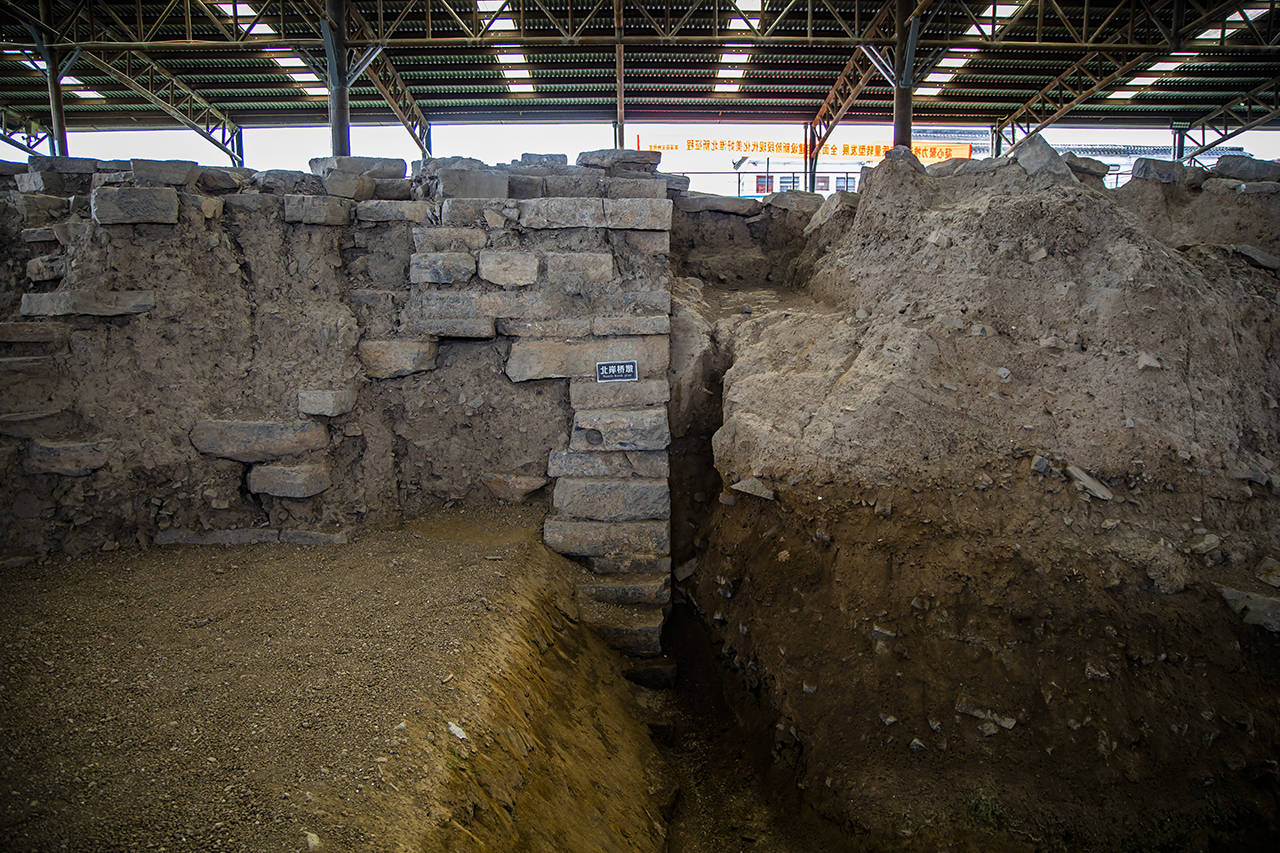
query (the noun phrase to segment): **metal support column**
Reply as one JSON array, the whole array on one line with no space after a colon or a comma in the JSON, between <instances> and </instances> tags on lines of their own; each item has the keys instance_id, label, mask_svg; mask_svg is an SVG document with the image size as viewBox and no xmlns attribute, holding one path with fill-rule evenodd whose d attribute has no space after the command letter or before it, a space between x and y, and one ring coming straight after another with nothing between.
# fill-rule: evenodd
<instances>
[{"instance_id":1,"label":"metal support column","mask_svg":"<svg viewBox=\"0 0 1280 853\"><path fill-rule=\"evenodd\" d=\"M896 46L894 56L894 146L911 146L912 128L912 104L913 86L912 55L914 44L910 36L909 19L913 10L913 0L896 0L895 17L895 28Z\"/></svg>"},{"instance_id":2,"label":"metal support column","mask_svg":"<svg viewBox=\"0 0 1280 853\"><path fill-rule=\"evenodd\" d=\"M33 29L45 66L45 73L50 111L50 146L55 156L68 156L68 149L61 81L63 76L63 70L59 53L47 47L42 33ZM50 0L40 0L39 9L41 22L48 26L54 26Z\"/></svg>"},{"instance_id":3,"label":"metal support column","mask_svg":"<svg viewBox=\"0 0 1280 853\"><path fill-rule=\"evenodd\" d=\"M991 134L990 153L992 157L997 157L1001 156L1003 145L1003 136L998 126L993 125L991 129Z\"/></svg>"},{"instance_id":4,"label":"metal support column","mask_svg":"<svg viewBox=\"0 0 1280 853\"><path fill-rule=\"evenodd\" d=\"M625 130L624 68L624 48L622 44L616 44L615 52L616 118L614 124L614 149L626 149Z\"/></svg>"},{"instance_id":5,"label":"metal support column","mask_svg":"<svg viewBox=\"0 0 1280 853\"><path fill-rule=\"evenodd\" d=\"M1183 127L1172 127L1173 139L1173 160L1180 161L1184 159L1186 154L1186 145L1187 129Z\"/></svg>"},{"instance_id":6,"label":"metal support column","mask_svg":"<svg viewBox=\"0 0 1280 853\"><path fill-rule=\"evenodd\" d=\"M817 192L816 183L818 159L821 147L818 140L816 131L811 124L805 123L805 137L806 189L810 192Z\"/></svg>"},{"instance_id":7,"label":"metal support column","mask_svg":"<svg viewBox=\"0 0 1280 853\"><path fill-rule=\"evenodd\" d=\"M327 64L328 107L332 146L333 156L350 156L350 140L349 84L348 73L346 23L347 0L324 0L327 19L324 23L323 32Z\"/></svg>"}]
</instances>

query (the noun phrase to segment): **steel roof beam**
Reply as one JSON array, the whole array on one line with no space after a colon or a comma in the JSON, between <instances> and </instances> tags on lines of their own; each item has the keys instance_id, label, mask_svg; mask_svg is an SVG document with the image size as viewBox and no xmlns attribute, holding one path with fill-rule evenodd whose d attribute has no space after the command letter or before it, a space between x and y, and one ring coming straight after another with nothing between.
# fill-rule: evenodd
<instances>
[{"instance_id":1,"label":"steel roof beam","mask_svg":"<svg viewBox=\"0 0 1280 853\"><path fill-rule=\"evenodd\" d=\"M1280 122L1280 75L1248 92L1233 97L1231 101L1193 122L1185 131L1186 135L1199 139L1199 145L1183 158L1191 160L1222 143L1244 132L1274 122Z\"/></svg>"}]
</instances>

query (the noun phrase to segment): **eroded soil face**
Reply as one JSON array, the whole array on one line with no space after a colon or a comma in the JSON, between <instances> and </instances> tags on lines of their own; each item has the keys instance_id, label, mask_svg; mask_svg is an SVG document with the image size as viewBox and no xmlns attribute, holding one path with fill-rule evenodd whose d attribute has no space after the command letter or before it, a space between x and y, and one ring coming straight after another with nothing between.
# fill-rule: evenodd
<instances>
[{"instance_id":1,"label":"eroded soil face","mask_svg":"<svg viewBox=\"0 0 1280 853\"><path fill-rule=\"evenodd\" d=\"M394 529L366 533L350 545L316 549L285 546L174 548L45 561L7 573L7 609L0 626L3 649L0 847L29 850L301 850L312 832L328 850L537 849L658 849L662 842L660 763L646 728L637 721L615 658L573 621L572 567L537 541L542 507L453 510Z\"/></svg>"}]
</instances>

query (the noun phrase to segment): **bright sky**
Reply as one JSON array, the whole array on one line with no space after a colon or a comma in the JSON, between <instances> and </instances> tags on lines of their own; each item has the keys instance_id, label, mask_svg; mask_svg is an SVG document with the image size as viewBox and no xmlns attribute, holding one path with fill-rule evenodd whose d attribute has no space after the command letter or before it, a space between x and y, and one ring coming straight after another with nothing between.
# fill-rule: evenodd
<instances>
[{"instance_id":1,"label":"bright sky","mask_svg":"<svg viewBox=\"0 0 1280 853\"><path fill-rule=\"evenodd\" d=\"M469 156L494 165L516 159L523 153L566 153L571 163L580 151L612 147L612 126L605 124L503 124L495 125L436 125L432 127L434 156ZM730 171L741 154L728 151L686 151L684 141L691 138L753 140L801 143L803 128L799 125L677 124L661 125L628 124L628 146L661 144L677 146L680 150L664 152L663 171ZM190 159L209 165L227 165L227 156L193 132L185 130L74 132L68 136L71 155L113 159L119 158ZM252 168L306 169L309 158L330 154L327 127L300 128L251 128L244 131L246 165ZM1166 130L1097 130L1057 126L1044 132L1047 140L1056 145L1098 143L1168 145L1172 135ZM418 159L418 151L400 125L371 127L355 126L350 133L354 154ZM835 144L888 144L893 136L889 125L849 125L838 126L830 141ZM1280 158L1280 130L1246 132L1230 142L1261 158ZM858 166L825 156L820 159L819 170L834 172ZM19 149L0 151L0 159L23 160ZM800 158L782 155L774 160L795 161ZM925 132L917 128L917 139Z\"/></svg>"}]
</instances>

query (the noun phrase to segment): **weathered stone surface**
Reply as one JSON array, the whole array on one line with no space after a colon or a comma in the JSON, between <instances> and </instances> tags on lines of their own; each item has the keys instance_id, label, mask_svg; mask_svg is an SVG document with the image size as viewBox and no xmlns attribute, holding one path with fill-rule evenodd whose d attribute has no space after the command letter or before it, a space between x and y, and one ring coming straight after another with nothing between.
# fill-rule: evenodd
<instances>
[{"instance_id":1,"label":"weathered stone surface","mask_svg":"<svg viewBox=\"0 0 1280 853\"><path fill-rule=\"evenodd\" d=\"M32 155L28 160L29 171L50 171L71 174L91 174L97 170L99 162L93 158L39 155Z\"/></svg>"},{"instance_id":2,"label":"weathered stone surface","mask_svg":"<svg viewBox=\"0 0 1280 853\"><path fill-rule=\"evenodd\" d=\"M354 407L357 400L356 390L348 388L335 390L299 390L298 395L298 403L300 414L333 417L349 413Z\"/></svg>"},{"instance_id":3,"label":"weathered stone surface","mask_svg":"<svg viewBox=\"0 0 1280 853\"><path fill-rule=\"evenodd\" d=\"M24 224L28 226L42 226L47 225L67 215L69 211L69 199L60 196L36 193L21 193L16 198L17 205L23 216Z\"/></svg>"},{"instance_id":4,"label":"weathered stone surface","mask_svg":"<svg viewBox=\"0 0 1280 853\"><path fill-rule=\"evenodd\" d=\"M762 205L760 200L699 193L693 193L680 196L674 202L676 208L686 213L714 212L744 216L755 215L761 211Z\"/></svg>"},{"instance_id":5,"label":"weathered stone surface","mask_svg":"<svg viewBox=\"0 0 1280 853\"><path fill-rule=\"evenodd\" d=\"M605 168L621 167L651 171L655 170L661 159L661 152L624 149L603 149L594 151L587 151L580 153L576 161L577 165L590 167Z\"/></svg>"},{"instance_id":6,"label":"weathered stone surface","mask_svg":"<svg viewBox=\"0 0 1280 853\"><path fill-rule=\"evenodd\" d=\"M580 341L555 341L520 338L513 343L506 367L507 376L516 382L532 379L551 378L594 377L596 362L636 360L640 377L664 375L669 363L669 349L667 339L661 336L646 336Z\"/></svg>"},{"instance_id":7,"label":"weathered stone surface","mask_svg":"<svg viewBox=\"0 0 1280 853\"><path fill-rule=\"evenodd\" d=\"M534 320L500 319L497 324L497 332L501 335L551 338L580 338L591 334L591 319L586 317L556 319Z\"/></svg>"},{"instance_id":8,"label":"weathered stone surface","mask_svg":"<svg viewBox=\"0 0 1280 853\"><path fill-rule=\"evenodd\" d=\"M396 339L392 340L362 340L358 346L358 355L365 367L366 375L372 378L382 379L400 377L434 369L438 343L433 340L414 340Z\"/></svg>"},{"instance_id":9,"label":"weathered stone surface","mask_svg":"<svg viewBox=\"0 0 1280 853\"><path fill-rule=\"evenodd\" d=\"M1273 633L1280 633L1280 598L1265 596L1219 585L1218 589L1226 602L1236 613L1241 615L1246 624L1262 627Z\"/></svg>"},{"instance_id":10,"label":"weathered stone surface","mask_svg":"<svg viewBox=\"0 0 1280 853\"><path fill-rule=\"evenodd\" d=\"M669 445L671 437L665 408L647 408L643 409L576 410L569 448L575 451L628 451L663 450Z\"/></svg>"},{"instance_id":11,"label":"weathered stone surface","mask_svg":"<svg viewBox=\"0 0 1280 853\"><path fill-rule=\"evenodd\" d=\"M625 655L643 658L655 657L661 654L661 633L664 620L663 609L659 606L620 606L587 599L582 606L582 621L596 633L606 644Z\"/></svg>"},{"instance_id":12,"label":"weathered stone surface","mask_svg":"<svg viewBox=\"0 0 1280 853\"><path fill-rule=\"evenodd\" d=\"M94 226L91 222L77 221L73 222L62 222L53 224L51 228L57 241L63 246L69 246L88 236Z\"/></svg>"},{"instance_id":13,"label":"weathered stone surface","mask_svg":"<svg viewBox=\"0 0 1280 853\"><path fill-rule=\"evenodd\" d=\"M178 194L172 187L111 187L103 186L93 191L91 198L91 208L94 221L101 225L149 223L166 224L176 224L178 220Z\"/></svg>"},{"instance_id":14,"label":"weathered stone surface","mask_svg":"<svg viewBox=\"0 0 1280 853\"><path fill-rule=\"evenodd\" d=\"M132 173L134 182L144 185L163 185L176 186L191 183L199 176L199 167L194 161L180 160L160 160L132 159L129 168Z\"/></svg>"},{"instance_id":15,"label":"weathered stone surface","mask_svg":"<svg viewBox=\"0 0 1280 853\"><path fill-rule=\"evenodd\" d=\"M280 537L279 530L263 528L235 528L223 530L202 530L170 529L158 532L155 537L154 544L160 546L184 544L193 545L224 545L228 546L243 545L266 544L278 542Z\"/></svg>"},{"instance_id":16,"label":"weathered stone surface","mask_svg":"<svg viewBox=\"0 0 1280 853\"><path fill-rule=\"evenodd\" d=\"M395 221L426 222L431 211L430 203L423 201L401 201L373 199L357 203L357 218L362 221L375 222Z\"/></svg>"},{"instance_id":17,"label":"weathered stone surface","mask_svg":"<svg viewBox=\"0 0 1280 853\"><path fill-rule=\"evenodd\" d=\"M957 157L925 165L925 170L927 174L933 177L950 177L955 175L964 163L968 162L970 158Z\"/></svg>"},{"instance_id":18,"label":"weathered stone surface","mask_svg":"<svg viewBox=\"0 0 1280 853\"><path fill-rule=\"evenodd\" d=\"M375 184L373 197L377 199L396 200L411 200L413 196L413 185L412 180L406 178L388 179L374 179Z\"/></svg>"},{"instance_id":19,"label":"weathered stone surface","mask_svg":"<svg viewBox=\"0 0 1280 853\"><path fill-rule=\"evenodd\" d=\"M765 484L757 477L750 477L735 483L731 484L730 488L736 491L747 494L767 500L775 500L775 492Z\"/></svg>"},{"instance_id":20,"label":"weathered stone surface","mask_svg":"<svg viewBox=\"0 0 1280 853\"><path fill-rule=\"evenodd\" d=\"M629 575L671 574L672 566L670 557L647 554L622 554L624 555L592 556L587 561L593 573L606 576Z\"/></svg>"},{"instance_id":21,"label":"weathered stone surface","mask_svg":"<svg viewBox=\"0 0 1280 853\"><path fill-rule=\"evenodd\" d=\"M1110 172L1110 167L1105 163L1096 159L1078 156L1072 152L1068 152L1062 155L1063 161L1073 172L1100 178L1104 177Z\"/></svg>"},{"instance_id":22,"label":"weathered stone surface","mask_svg":"<svg viewBox=\"0 0 1280 853\"><path fill-rule=\"evenodd\" d=\"M544 524L544 540L548 546L559 553L580 556L606 556L638 553L664 555L670 552L670 534L669 523L664 521L603 522L548 518Z\"/></svg>"},{"instance_id":23,"label":"weathered stone surface","mask_svg":"<svg viewBox=\"0 0 1280 853\"><path fill-rule=\"evenodd\" d=\"M602 283L610 281L613 277L613 254L602 252L549 252L544 255L547 280L553 284Z\"/></svg>"},{"instance_id":24,"label":"weathered stone surface","mask_svg":"<svg viewBox=\"0 0 1280 853\"><path fill-rule=\"evenodd\" d=\"M651 255L661 255L670 253L670 231L629 231L624 233L626 246L641 253Z\"/></svg>"},{"instance_id":25,"label":"weathered stone surface","mask_svg":"<svg viewBox=\"0 0 1280 853\"><path fill-rule=\"evenodd\" d=\"M573 379L570 383L570 404L576 409L610 409L640 407L665 404L670 398L670 386L667 378L643 379L633 382L596 382L594 376L589 379Z\"/></svg>"},{"instance_id":26,"label":"weathered stone surface","mask_svg":"<svg viewBox=\"0 0 1280 853\"><path fill-rule=\"evenodd\" d=\"M546 195L544 178L540 176L513 174L508 174L508 197L514 199L526 199L540 197Z\"/></svg>"},{"instance_id":27,"label":"weathered stone surface","mask_svg":"<svg viewBox=\"0 0 1280 853\"><path fill-rule=\"evenodd\" d=\"M280 543L307 546L342 545L349 543L350 534L348 530L326 531L304 530L280 530L279 535Z\"/></svg>"},{"instance_id":28,"label":"weathered stone surface","mask_svg":"<svg viewBox=\"0 0 1280 853\"><path fill-rule=\"evenodd\" d=\"M1239 188L1239 193L1247 195L1258 194L1272 194L1280 192L1280 182L1272 181L1254 181L1243 183Z\"/></svg>"},{"instance_id":29,"label":"weathered stone surface","mask_svg":"<svg viewBox=\"0 0 1280 853\"><path fill-rule=\"evenodd\" d=\"M470 199L493 198L508 198L508 178L506 173L498 170L490 169L443 169L437 172L439 197L444 198L466 198Z\"/></svg>"},{"instance_id":30,"label":"weathered stone surface","mask_svg":"<svg viewBox=\"0 0 1280 853\"><path fill-rule=\"evenodd\" d=\"M374 197L376 186L375 180L369 176L347 172L335 171L324 176L323 181L326 193L330 195L360 201L368 200Z\"/></svg>"},{"instance_id":31,"label":"weathered stone surface","mask_svg":"<svg viewBox=\"0 0 1280 853\"><path fill-rule=\"evenodd\" d=\"M324 448L328 445L329 437L328 429L321 423L310 421L275 422L220 420L205 420L197 423L190 433L190 441L200 452L243 462L262 462Z\"/></svg>"},{"instance_id":32,"label":"weathered stone surface","mask_svg":"<svg viewBox=\"0 0 1280 853\"><path fill-rule=\"evenodd\" d=\"M628 606L639 605L664 605L670 602L671 588L671 572L654 573L634 574L617 577L596 579L578 586L579 594L596 601L612 604Z\"/></svg>"},{"instance_id":33,"label":"weathered stone surface","mask_svg":"<svg viewBox=\"0 0 1280 853\"><path fill-rule=\"evenodd\" d=\"M27 277L33 281L40 282L53 280L62 278L66 273L66 256L61 254L50 254L36 257L28 261L26 268Z\"/></svg>"},{"instance_id":34,"label":"weathered stone surface","mask_svg":"<svg viewBox=\"0 0 1280 853\"><path fill-rule=\"evenodd\" d=\"M1242 256L1252 265L1263 269L1280 270L1280 256L1265 251L1255 246L1244 244L1238 244L1232 247L1234 251Z\"/></svg>"},{"instance_id":35,"label":"weathered stone surface","mask_svg":"<svg viewBox=\"0 0 1280 853\"><path fill-rule=\"evenodd\" d=\"M608 227L603 199L574 198L538 198L519 201L519 223L527 228L544 229L583 228L601 228Z\"/></svg>"},{"instance_id":36,"label":"weathered stone surface","mask_svg":"<svg viewBox=\"0 0 1280 853\"><path fill-rule=\"evenodd\" d=\"M559 153L542 154L538 153L522 153L519 163L525 166L539 166L544 167L567 166L567 155Z\"/></svg>"},{"instance_id":37,"label":"weathered stone surface","mask_svg":"<svg viewBox=\"0 0 1280 853\"><path fill-rule=\"evenodd\" d=\"M408 329L421 318L435 318L486 317L532 319L551 317L558 311L542 293L526 291L485 293L474 291L424 291L414 295L401 313L401 321Z\"/></svg>"},{"instance_id":38,"label":"weathered stone surface","mask_svg":"<svg viewBox=\"0 0 1280 853\"><path fill-rule=\"evenodd\" d=\"M669 476L669 464L667 451L597 452L553 451L548 459L548 477L581 477L628 478L632 477L665 478Z\"/></svg>"},{"instance_id":39,"label":"weathered stone surface","mask_svg":"<svg viewBox=\"0 0 1280 853\"><path fill-rule=\"evenodd\" d=\"M86 476L97 470L106 466L114 443L108 440L84 442L70 441L52 441L38 438L32 440L27 452L25 467L28 472L77 477Z\"/></svg>"},{"instance_id":40,"label":"weathered stone surface","mask_svg":"<svg viewBox=\"0 0 1280 853\"><path fill-rule=\"evenodd\" d=\"M235 192L252 180L252 172L248 170L209 167L205 166L201 168L196 184L200 189L210 192Z\"/></svg>"},{"instance_id":41,"label":"weathered stone surface","mask_svg":"<svg viewBox=\"0 0 1280 853\"><path fill-rule=\"evenodd\" d=\"M487 232L480 228L444 227L418 227L413 229L413 236L416 252L476 251L484 247L487 241Z\"/></svg>"},{"instance_id":42,"label":"weathered stone surface","mask_svg":"<svg viewBox=\"0 0 1280 853\"><path fill-rule=\"evenodd\" d=\"M476 260L470 253L460 252L421 252L410 255L409 280L414 283L464 283L476 272Z\"/></svg>"},{"instance_id":43,"label":"weathered stone surface","mask_svg":"<svg viewBox=\"0 0 1280 853\"><path fill-rule=\"evenodd\" d=\"M225 203L221 197L213 197L195 193L179 192L180 205L194 214L196 210L203 218L210 219L221 216Z\"/></svg>"},{"instance_id":44,"label":"weathered stone surface","mask_svg":"<svg viewBox=\"0 0 1280 853\"><path fill-rule=\"evenodd\" d=\"M629 521L670 518L670 496L666 479L618 478L614 479L564 477L557 480L553 495L553 507L562 516L604 521Z\"/></svg>"},{"instance_id":45,"label":"weathered stone surface","mask_svg":"<svg viewBox=\"0 0 1280 853\"><path fill-rule=\"evenodd\" d=\"M538 276L539 262L537 255L531 252L500 250L482 250L479 254L479 262L478 271L481 278L494 284L508 288L526 286L535 282Z\"/></svg>"},{"instance_id":46,"label":"weathered stone surface","mask_svg":"<svg viewBox=\"0 0 1280 853\"><path fill-rule=\"evenodd\" d=\"M619 177L605 179L603 187L605 196L612 199L631 198L642 198L663 199L667 198L667 184L665 180L656 178L626 178Z\"/></svg>"},{"instance_id":47,"label":"weathered stone surface","mask_svg":"<svg viewBox=\"0 0 1280 853\"><path fill-rule=\"evenodd\" d=\"M29 244L36 243L55 242L57 238L53 227L47 226L42 227L24 228L21 232L21 237L24 242Z\"/></svg>"},{"instance_id":48,"label":"weathered stone surface","mask_svg":"<svg viewBox=\"0 0 1280 853\"><path fill-rule=\"evenodd\" d=\"M98 172L93 175L91 181L91 189L96 189L101 186L116 185L124 185L133 183L133 174L129 171L122 171L118 172Z\"/></svg>"},{"instance_id":49,"label":"weathered stone surface","mask_svg":"<svg viewBox=\"0 0 1280 853\"><path fill-rule=\"evenodd\" d=\"M428 158L413 161L413 178L426 178L433 177L445 169L470 169L487 170L492 166L474 158L453 156L452 157Z\"/></svg>"},{"instance_id":50,"label":"weathered stone surface","mask_svg":"<svg viewBox=\"0 0 1280 853\"><path fill-rule=\"evenodd\" d=\"M283 196L270 194L246 193L244 194L229 194L223 197L224 207L227 211L248 216L261 216L265 218L273 216L282 216L283 208Z\"/></svg>"},{"instance_id":51,"label":"weathered stone surface","mask_svg":"<svg viewBox=\"0 0 1280 853\"><path fill-rule=\"evenodd\" d=\"M1185 170L1182 164L1178 162L1145 157L1135 159L1132 168L1132 179L1152 180L1162 183L1177 183L1183 180Z\"/></svg>"},{"instance_id":52,"label":"weathered stone surface","mask_svg":"<svg viewBox=\"0 0 1280 853\"><path fill-rule=\"evenodd\" d=\"M671 224L672 202L667 199L655 199L638 198L634 199L604 199L606 227L613 229L656 230L668 230Z\"/></svg>"},{"instance_id":53,"label":"weathered stone surface","mask_svg":"<svg viewBox=\"0 0 1280 853\"><path fill-rule=\"evenodd\" d=\"M266 170L253 173L251 183L263 192L285 194L323 195L324 191L323 182L317 176L294 170Z\"/></svg>"},{"instance_id":54,"label":"weathered stone surface","mask_svg":"<svg viewBox=\"0 0 1280 853\"><path fill-rule=\"evenodd\" d=\"M494 473L486 473L479 477L480 481L497 499L510 503L521 503L528 499L532 494L547 485L549 478L525 475Z\"/></svg>"},{"instance_id":55,"label":"weathered stone surface","mask_svg":"<svg viewBox=\"0 0 1280 853\"><path fill-rule=\"evenodd\" d=\"M24 193L44 193L57 195L66 192L66 183L62 175L56 172L27 172L15 174L14 178L18 191Z\"/></svg>"},{"instance_id":56,"label":"weathered stone surface","mask_svg":"<svg viewBox=\"0 0 1280 853\"><path fill-rule=\"evenodd\" d=\"M677 193L687 193L691 184L691 180L689 176L655 172L656 177L664 180L667 184L668 194Z\"/></svg>"},{"instance_id":57,"label":"weathered stone surface","mask_svg":"<svg viewBox=\"0 0 1280 853\"><path fill-rule=\"evenodd\" d=\"M1058 153L1040 134L1037 133L1023 139L1010 155L1029 176L1047 175L1059 180L1076 183L1077 178Z\"/></svg>"},{"instance_id":58,"label":"weathered stone surface","mask_svg":"<svg viewBox=\"0 0 1280 853\"><path fill-rule=\"evenodd\" d=\"M93 293L81 291L58 291L47 293L28 293L22 295L20 313L25 316L55 316L76 315L99 316L117 316L146 313L156 307L154 291L142 291L121 291L102 293Z\"/></svg>"},{"instance_id":59,"label":"weathered stone surface","mask_svg":"<svg viewBox=\"0 0 1280 853\"><path fill-rule=\"evenodd\" d=\"M514 202L498 199L483 199L451 198L444 200L441 206L441 225L451 227L465 227L480 226L491 229L504 227L519 215Z\"/></svg>"},{"instance_id":60,"label":"weathered stone surface","mask_svg":"<svg viewBox=\"0 0 1280 853\"><path fill-rule=\"evenodd\" d=\"M250 491L256 494L268 494L279 497L296 498L305 498L321 493L331 486L331 471L328 463L307 463L295 465L255 465L250 469L247 482Z\"/></svg>"},{"instance_id":61,"label":"weathered stone surface","mask_svg":"<svg viewBox=\"0 0 1280 853\"><path fill-rule=\"evenodd\" d=\"M407 163L404 159L351 156L336 156L330 157L312 158L308 164L313 174L325 177L334 172L343 172L356 174L378 179L404 179L407 173Z\"/></svg>"},{"instance_id":62,"label":"weathered stone surface","mask_svg":"<svg viewBox=\"0 0 1280 853\"><path fill-rule=\"evenodd\" d=\"M482 339L495 337L495 317L467 317L457 318L435 317L423 317L414 319L404 327L406 332L416 335L426 335L439 338Z\"/></svg>"},{"instance_id":63,"label":"weathered stone surface","mask_svg":"<svg viewBox=\"0 0 1280 853\"><path fill-rule=\"evenodd\" d=\"M1264 181L1275 182L1280 181L1280 164L1274 161L1262 160L1242 155L1225 155L1219 159L1210 171L1219 177L1247 182L1258 181Z\"/></svg>"},{"instance_id":64,"label":"weathered stone surface","mask_svg":"<svg viewBox=\"0 0 1280 853\"><path fill-rule=\"evenodd\" d=\"M606 194L606 178L598 171L588 169L587 173L556 175L548 175L543 179L544 191L540 194L549 197L582 198L603 198Z\"/></svg>"},{"instance_id":65,"label":"weathered stone surface","mask_svg":"<svg viewBox=\"0 0 1280 853\"><path fill-rule=\"evenodd\" d=\"M351 200L325 195L303 195L289 194L284 196L284 218L286 222L296 222L306 224L340 226L350 224L354 204Z\"/></svg>"},{"instance_id":66,"label":"weathered stone surface","mask_svg":"<svg viewBox=\"0 0 1280 853\"><path fill-rule=\"evenodd\" d=\"M592 321L592 334L599 336L640 335L657 335L670 333L670 318L666 315L650 316L595 317Z\"/></svg>"}]
</instances>

